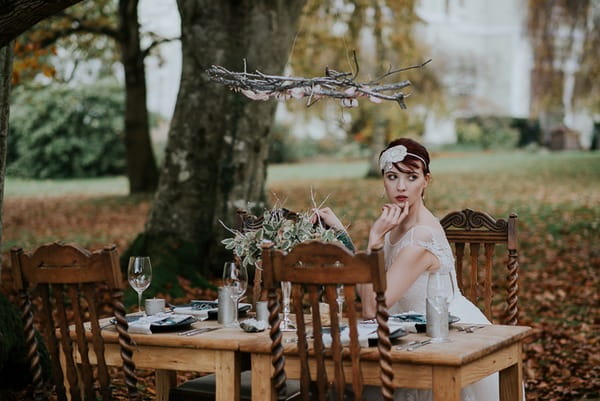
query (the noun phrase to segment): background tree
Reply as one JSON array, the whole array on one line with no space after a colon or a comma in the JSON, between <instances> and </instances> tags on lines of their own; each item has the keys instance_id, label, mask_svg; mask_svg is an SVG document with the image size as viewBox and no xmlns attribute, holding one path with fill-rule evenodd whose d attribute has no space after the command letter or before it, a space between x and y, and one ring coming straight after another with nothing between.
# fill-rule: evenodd
<instances>
[{"instance_id":1,"label":"background tree","mask_svg":"<svg viewBox=\"0 0 600 401\"><path fill-rule=\"evenodd\" d=\"M532 114L539 117L546 135L557 125L562 123L566 112L578 108L586 109L592 114L600 112L600 58L598 50L600 46L600 3L596 0L560 0L556 1L528 0L528 31L533 50L534 64L532 75Z\"/></svg>"},{"instance_id":2,"label":"background tree","mask_svg":"<svg viewBox=\"0 0 600 401\"><path fill-rule=\"evenodd\" d=\"M156 46L171 39L161 38L157 34L149 33L146 39L150 44L142 50L140 42L141 38L138 19L138 0L101 0L92 2L86 2L71 8L39 24L20 38L17 43L17 61L15 67L15 77L19 78L41 72L48 76L56 76L56 70L49 64L52 60L50 56L55 53L57 47L65 48L72 55L76 55L71 75L80 61L88 61L95 58L101 60L104 67L109 69L108 73L112 75L111 67L118 57L124 69L125 87L124 136L130 193L154 192L158 181L158 171L151 144L147 105L147 93L144 60ZM113 48L112 43L117 44L117 49Z\"/></svg>"},{"instance_id":3,"label":"background tree","mask_svg":"<svg viewBox=\"0 0 600 401\"><path fill-rule=\"evenodd\" d=\"M421 21L415 11L417 1L373 0L314 0L307 8L289 63L291 69L298 75L312 76L323 73L316 70L327 66L339 70L355 72L356 68L352 57L352 51L356 49L361 76L367 79L374 79L381 76L391 68L405 67L423 62L430 57L426 47L416 39L416 28ZM377 159L380 151L391 138L401 135L419 137L423 132L423 113L415 113L418 104L439 108L443 106L442 90L431 65L425 68L394 75L392 79L409 79L413 85L408 91L416 94L407 100L411 113L403 112L396 104L386 103L376 105L368 101L361 101L360 105L350 111L350 118L341 121L341 125L351 138L369 144L372 156L368 176L379 176ZM302 104L292 106L295 112L302 112ZM331 108L331 104L324 103L320 109Z\"/></svg>"},{"instance_id":4,"label":"background tree","mask_svg":"<svg viewBox=\"0 0 600 401\"><path fill-rule=\"evenodd\" d=\"M152 255L156 290L164 289L167 281L179 274L187 276L221 275L223 260L232 257L219 242L226 233L218 220L222 220L228 225L234 225L235 209L264 205L265 198L264 191L270 130L276 106L275 102L255 102L210 81L205 71L211 64L218 64L232 70L241 70L245 58L248 70L259 69L265 73L281 74L291 48L304 0L251 0L244 1L178 0L182 24L182 72L180 88L167 142L166 152L158 189L145 230L132 244L128 253Z\"/></svg>"},{"instance_id":5,"label":"background tree","mask_svg":"<svg viewBox=\"0 0 600 401\"><path fill-rule=\"evenodd\" d=\"M8 127L10 86L11 82L13 53L11 41L34 24L61 10L79 2L75 0L57 0L50 3L39 0L22 0L18 1L4 0L0 2L0 24L3 28L0 34L0 210L2 207L4 188ZM2 240L2 219L0 215L0 244ZM1 257L0 259L0 273L1 271Z\"/></svg>"}]
</instances>

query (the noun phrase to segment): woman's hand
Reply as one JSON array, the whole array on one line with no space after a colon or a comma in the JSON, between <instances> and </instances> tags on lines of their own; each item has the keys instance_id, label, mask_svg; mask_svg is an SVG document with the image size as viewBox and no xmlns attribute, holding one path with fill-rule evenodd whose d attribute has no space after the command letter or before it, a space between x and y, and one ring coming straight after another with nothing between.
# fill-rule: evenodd
<instances>
[{"instance_id":1,"label":"woman's hand","mask_svg":"<svg viewBox=\"0 0 600 401\"><path fill-rule=\"evenodd\" d=\"M329 207L318 209L313 209L314 214L311 217L311 222L314 224L320 221L324 223L335 230L339 230L346 231L343 225L339 219L335 214Z\"/></svg>"},{"instance_id":2,"label":"woman's hand","mask_svg":"<svg viewBox=\"0 0 600 401\"><path fill-rule=\"evenodd\" d=\"M385 204L382 208L382 212L378 219L373 224L370 231L368 249L377 249L383 247L384 238L385 234L395 228L398 227L408 214L409 205L406 201L404 205L394 204Z\"/></svg>"}]
</instances>

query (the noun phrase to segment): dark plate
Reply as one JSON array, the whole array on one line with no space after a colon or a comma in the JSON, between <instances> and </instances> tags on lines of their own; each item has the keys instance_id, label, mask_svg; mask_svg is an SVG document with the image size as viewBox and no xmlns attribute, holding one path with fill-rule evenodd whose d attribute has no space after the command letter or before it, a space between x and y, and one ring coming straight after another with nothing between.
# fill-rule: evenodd
<instances>
[{"instance_id":1,"label":"dark plate","mask_svg":"<svg viewBox=\"0 0 600 401\"><path fill-rule=\"evenodd\" d=\"M238 318L243 316L252 308L251 304L243 304L238 307ZM218 317L218 310L208 310L208 320L216 320Z\"/></svg>"},{"instance_id":2,"label":"dark plate","mask_svg":"<svg viewBox=\"0 0 600 401\"><path fill-rule=\"evenodd\" d=\"M396 329L390 333L390 340L394 340L407 335L408 333L407 331L402 328L398 328ZM368 338L368 346L371 347L377 346L378 342L378 338L376 337L374 338Z\"/></svg>"},{"instance_id":3,"label":"dark plate","mask_svg":"<svg viewBox=\"0 0 600 401\"><path fill-rule=\"evenodd\" d=\"M192 323L196 322L196 320L193 316L179 322L172 320L172 317L168 317L168 318L155 322L150 325L150 330L154 333L165 332L169 332L189 329Z\"/></svg>"},{"instance_id":4,"label":"dark plate","mask_svg":"<svg viewBox=\"0 0 600 401\"><path fill-rule=\"evenodd\" d=\"M414 325L418 333L422 333L426 332L427 329L425 328L427 327L426 323L418 323ZM449 325L450 325L459 321L461 319L458 317L453 315L449 315Z\"/></svg>"}]
</instances>

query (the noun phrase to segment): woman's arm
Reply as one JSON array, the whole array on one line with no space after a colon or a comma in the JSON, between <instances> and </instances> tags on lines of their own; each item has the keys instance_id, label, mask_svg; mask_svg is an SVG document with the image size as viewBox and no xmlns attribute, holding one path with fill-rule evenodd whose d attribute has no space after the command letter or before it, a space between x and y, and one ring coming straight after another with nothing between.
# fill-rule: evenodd
<instances>
[{"instance_id":1,"label":"woman's arm","mask_svg":"<svg viewBox=\"0 0 600 401\"><path fill-rule=\"evenodd\" d=\"M422 273L428 270L434 270L439 267L439 260L431 253L422 247L410 245L404 248L398 253L386 274L387 288L385 293L386 307L389 308L401 299L402 297ZM357 291L361 297L362 305L362 314L364 318L373 318L376 313L376 302L372 284L364 284L362 285L357 285Z\"/></svg>"}]
</instances>

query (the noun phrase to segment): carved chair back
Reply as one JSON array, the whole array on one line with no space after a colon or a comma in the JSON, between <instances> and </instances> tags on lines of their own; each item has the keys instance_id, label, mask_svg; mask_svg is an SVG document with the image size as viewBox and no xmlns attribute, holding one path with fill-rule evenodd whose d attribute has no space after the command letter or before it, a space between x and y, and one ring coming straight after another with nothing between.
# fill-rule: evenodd
<instances>
[{"instance_id":1,"label":"carved chair back","mask_svg":"<svg viewBox=\"0 0 600 401\"><path fill-rule=\"evenodd\" d=\"M39 322L51 359L53 380L58 401L68 400L65 385L69 388L70 400L111 400L110 378L104 357L104 345L99 326L99 298L104 288L110 292L109 309L116 319L124 373L130 399L137 399L135 367L132 357L132 341L127 331L128 326L122 301L122 282L116 246L112 245L98 251L91 252L76 245L57 242L41 246L28 254L21 248L12 248L11 258L15 287L19 294L30 368L32 373L35 399L46 399L34 324L34 313ZM91 350L95 356L95 361L90 361ZM96 361L97 368L91 365Z\"/></svg>"},{"instance_id":2,"label":"carved chair back","mask_svg":"<svg viewBox=\"0 0 600 401\"><path fill-rule=\"evenodd\" d=\"M505 324L516 325L518 321L518 272L519 268L517 234L517 215L512 213L507 220L494 218L487 213L466 209L450 213L441 219L441 224L444 229L449 242L454 245L456 269L459 287L469 300L482 308L485 315L492 321L492 302L494 289L499 287L498 283L494 283L494 253L497 243L502 245L507 249L506 264L506 308L505 315L500 321ZM468 252L465 251L465 245L468 245ZM467 263L463 263L466 257Z\"/></svg>"},{"instance_id":3,"label":"carved chair back","mask_svg":"<svg viewBox=\"0 0 600 401\"><path fill-rule=\"evenodd\" d=\"M297 354L299 359L301 376L300 384L302 400L316 399L323 401L327 399L330 390L341 401L344 396L345 384L351 381L355 399L362 399L363 384L360 367L360 348L357 330L357 313L353 303L356 298L356 283L372 283L377 301L378 342L383 396L386 401L392 400L393 390L388 319L384 296L386 285L383 251L379 250L368 253L359 252L355 254L338 244L315 241L309 241L297 245L288 253L272 248L272 244L264 244L262 252L264 283L269 292L268 304L270 313L272 361L274 368L273 383L276 393L280 398L284 392L286 377L285 370L284 349L280 327L279 308L276 290L282 281L291 283L291 299L297 327ZM340 335L340 324L337 311L336 290L341 283L348 304L347 313L350 342L348 348L342 345ZM322 336L322 324L319 302L324 292L329 308L330 329L332 341L330 348L325 349ZM303 305L306 298L311 310L313 340L309 343ZM344 366L351 366L352 378L344 378ZM329 379L325 366L333 365L333 377ZM316 366L316 371L311 372L308 366ZM309 358L314 358L315 364L309 363ZM329 389L329 382L333 382L333 388Z\"/></svg>"}]
</instances>

